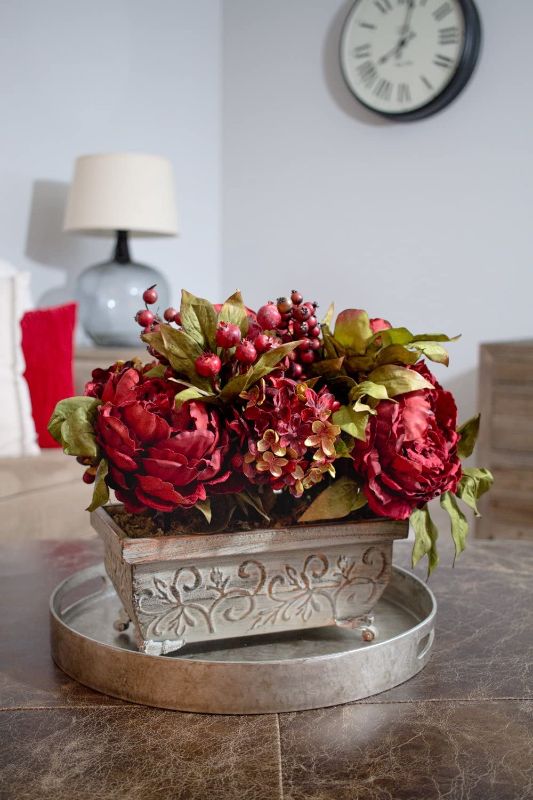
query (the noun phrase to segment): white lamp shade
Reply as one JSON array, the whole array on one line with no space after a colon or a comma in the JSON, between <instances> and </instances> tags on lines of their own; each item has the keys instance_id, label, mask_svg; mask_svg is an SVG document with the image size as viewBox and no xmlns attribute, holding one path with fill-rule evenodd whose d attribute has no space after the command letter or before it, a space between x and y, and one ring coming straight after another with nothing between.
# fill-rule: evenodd
<instances>
[{"instance_id":1,"label":"white lamp shade","mask_svg":"<svg viewBox=\"0 0 533 800\"><path fill-rule=\"evenodd\" d=\"M171 162L159 156L131 153L80 156L76 161L73 180L69 192L64 222L64 230L94 233L123 230L139 235L176 235L178 231L177 212L174 189L174 178Z\"/></svg>"}]
</instances>

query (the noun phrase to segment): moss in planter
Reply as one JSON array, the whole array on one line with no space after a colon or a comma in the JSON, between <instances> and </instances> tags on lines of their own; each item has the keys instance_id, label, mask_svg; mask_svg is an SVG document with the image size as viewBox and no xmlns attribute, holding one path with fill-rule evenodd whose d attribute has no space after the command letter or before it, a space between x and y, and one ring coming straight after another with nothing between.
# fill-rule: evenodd
<instances>
[{"instance_id":1,"label":"moss in planter","mask_svg":"<svg viewBox=\"0 0 533 800\"><path fill-rule=\"evenodd\" d=\"M241 532L272 528L285 528L297 525L299 518L313 499L310 495L297 499L284 493L263 498L263 505L270 518L271 522L250 506L237 503L233 495L221 495L211 499L212 519L209 525L201 512L194 508L187 509L167 514L147 511L140 514L130 514L119 508L108 507L108 512L123 532L130 538L144 538L181 535L219 533L230 531ZM371 512L366 507L339 521L344 522L372 518Z\"/></svg>"}]
</instances>

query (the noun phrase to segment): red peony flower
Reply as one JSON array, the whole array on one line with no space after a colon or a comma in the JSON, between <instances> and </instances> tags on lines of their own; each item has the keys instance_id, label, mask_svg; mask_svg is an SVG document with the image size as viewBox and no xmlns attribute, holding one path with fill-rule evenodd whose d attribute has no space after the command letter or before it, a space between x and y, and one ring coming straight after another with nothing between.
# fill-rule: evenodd
<instances>
[{"instance_id":1,"label":"red peony flower","mask_svg":"<svg viewBox=\"0 0 533 800\"><path fill-rule=\"evenodd\" d=\"M454 492L461 477L461 465L457 452L458 435L456 431L457 411L453 396L442 388L424 363L411 367L433 384L434 388L410 392L397 397L397 402L382 400L376 408L377 414L370 417L366 442L357 441L353 450L354 468L364 482L364 489L370 509L377 515L394 519L405 519L417 508L421 508L430 500L448 491Z\"/></svg>"},{"instance_id":2,"label":"red peony flower","mask_svg":"<svg viewBox=\"0 0 533 800\"><path fill-rule=\"evenodd\" d=\"M109 465L108 482L128 512L137 513L147 508L168 512L180 507L188 507L207 497L211 490L222 491L231 474L225 465L229 444L229 435L217 411L199 402L188 402L177 412L174 405L177 383L158 378L147 378L135 368L126 366L118 371L111 371L101 393L102 404L99 408L95 426L97 440Z\"/></svg>"},{"instance_id":3,"label":"red peony flower","mask_svg":"<svg viewBox=\"0 0 533 800\"><path fill-rule=\"evenodd\" d=\"M252 388L245 396L248 401L243 415L249 426L248 450L243 460L244 473L250 482L256 484L268 484L275 489L288 488L293 495L300 497L304 490L321 481L327 471L334 476L335 443L340 434L340 428L328 421L337 404L332 394L325 387L318 393L306 386L286 378L270 376Z\"/></svg>"}]
</instances>

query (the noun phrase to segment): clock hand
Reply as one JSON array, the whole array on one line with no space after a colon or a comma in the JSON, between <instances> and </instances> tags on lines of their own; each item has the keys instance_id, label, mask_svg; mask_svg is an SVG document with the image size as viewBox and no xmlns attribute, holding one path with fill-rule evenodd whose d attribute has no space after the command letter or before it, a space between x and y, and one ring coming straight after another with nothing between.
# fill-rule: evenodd
<instances>
[{"instance_id":1,"label":"clock hand","mask_svg":"<svg viewBox=\"0 0 533 800\"><path fill-rule=\"evenodd\" d=\"M410 25L415 5L415 0L408 0L408 5L404 23L401 29L402 37L398 43L396 55L400 57L403 49L410 39L413 38L414 34L410 29Z\"/></svg>"},{"instance_id":2,"label":"clock hand","mask_svg":"<svg viewBox=\"0 0 533 800\"><path fill-rule=\"evenodd\" d=\"M405 17L404 23L401 30L404 37L409 31L409 26L412 15L414 10L415 4L415 0L408 0L406 16Z\"/></svg>"},{"instance_id":3,"label":"clock hand","mask_svg":"<svg viewBox=\"0 0 533 800\"><path fill-rule=\"evenodd\" d=\"M402 37L399 41L393 48L378 59L378 63L382 64L389 60L392 55L400 56L403 49L406 45L411 39L415 38L416 34L411 30L409 33Z\"/></svg>"}]
</instances>

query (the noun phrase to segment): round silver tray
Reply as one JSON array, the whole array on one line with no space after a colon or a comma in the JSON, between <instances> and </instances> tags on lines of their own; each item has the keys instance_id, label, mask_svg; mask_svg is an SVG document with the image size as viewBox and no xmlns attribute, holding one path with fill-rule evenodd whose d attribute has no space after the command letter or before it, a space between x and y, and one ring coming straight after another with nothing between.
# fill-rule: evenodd
<instances>
[{"instance_id":1,"label":"round silver tray","mask_svg":"<svg viewBox=\"0 0 533 800\"><path fill-rule=\"evenodd\" d=\"M112 627L122 606L101 564L76 573L57 586L50 599L52 654L57 665L72 678L100 692L133 702L170 709L194 712L226 714L252 714L294 711L340 704L371 696L404 682L422 669L427 662L433 642L436 602L434 595L422 581L403 569L394 566L391 582L374 610L379 638L367 644L355 633L341 628L331 627L186 646L176 654L154 656L140 653L128 631L119 633Z\"/></svg>"}]
</instances>

